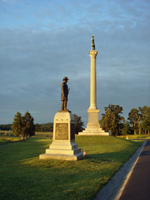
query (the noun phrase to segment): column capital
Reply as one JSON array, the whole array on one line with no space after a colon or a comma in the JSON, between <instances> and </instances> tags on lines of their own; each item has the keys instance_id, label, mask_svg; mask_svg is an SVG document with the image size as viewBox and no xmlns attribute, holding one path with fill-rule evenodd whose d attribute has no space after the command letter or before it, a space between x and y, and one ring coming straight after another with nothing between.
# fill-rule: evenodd
<instances>
[{"instance_id":1,"label":"column capital","mask_svg":"<svg viewBox=\"0 0 150 200\"><path fill-rule=\"evenodd\" d=\"M92 50L88 52L90 53L89 54L91 58L92 59L96 59L96 57L98 53L98 51L96 50Z\"/></svg>"}]
</instances>

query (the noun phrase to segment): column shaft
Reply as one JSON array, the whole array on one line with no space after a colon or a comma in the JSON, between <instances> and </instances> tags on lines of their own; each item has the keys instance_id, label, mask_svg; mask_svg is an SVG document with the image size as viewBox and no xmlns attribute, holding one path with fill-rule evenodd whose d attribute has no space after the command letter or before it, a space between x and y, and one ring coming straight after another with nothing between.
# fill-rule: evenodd
<instances>
[{"instance_id":1,"label":"column shaft","mask_svg":"<svg viewBox=\"0 0 150 200\"><path fill-rule=\"evenodd\" d=\"M99 51L94 50L92 51L89 52L89 53L91 60L91 75L90 80L91 78L90 83L90 108L88 109L95 109L97 108L96 103L96 56L98 52Z\"/></svg>"}]
</instances>

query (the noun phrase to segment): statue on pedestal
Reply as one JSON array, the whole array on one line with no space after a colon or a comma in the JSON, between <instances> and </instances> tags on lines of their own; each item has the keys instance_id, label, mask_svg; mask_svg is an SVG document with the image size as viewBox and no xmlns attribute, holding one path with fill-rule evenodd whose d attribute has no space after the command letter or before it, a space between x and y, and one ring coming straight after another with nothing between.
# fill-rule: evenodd
<instances>
[{"instance_id":1,"label":"statue on pedestal","mask_svg":"<svg viewBox=\"0 0 150 200\"><path fill-rule=\"evenodd\" d=\"M69 91L67 83L67 81L70 80L66 77L63 78L62 88L61 99L62 103L61 110L63 111L67 111L67 107L68 95Z\"/></svg>"},{"instance_id":2,"label":"statue on pedestal","mask_svg":"<svg viewBox=\"0 0 150 200\"><path fill-rule=\"evenodd\" d=\"M69 79L66 77L63 78L62 89L61 98L62 104L61 111L59 111L55 114L53 126L53 140L52 144L50 144L49 148L45 150L45 153L39 155L39 159L48 159L67 160L72 160L76 161L81 159L82 157L83 159L83 152L81 152L81 148L78 148L78 146L76 142L75 141L75 119L73 114L67 108L68 95L69 91L68 87L67 82Z\"/></svg>"}]
</instances>

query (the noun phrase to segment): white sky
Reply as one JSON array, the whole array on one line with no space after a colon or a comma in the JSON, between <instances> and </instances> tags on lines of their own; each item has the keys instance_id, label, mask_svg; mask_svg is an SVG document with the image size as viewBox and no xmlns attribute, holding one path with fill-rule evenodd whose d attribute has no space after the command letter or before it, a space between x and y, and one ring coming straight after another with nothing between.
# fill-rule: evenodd
<instances>
[{"instance_id":1,"label":"white sky","mask_svg":"<svg viewBox=\"0 0 150 200\"><path fill-rule=\"evenodd\" d=\"M87 110L90 105L90 62L89 51L91 47L91 35L94 35L96 47L98 51L97 60L97 106L100 110L99 119L104 112L104 108L110 104L119 105L123 107L123 116L127 119L129 111L133 108L137 108L145 105L150 106L150 8L150 0L92 0L94 1L81 0L0 0L0 102L0 124L12 123L15 114L18 110L22 115L28 110L34 118L35 123L43 123L52 122L55 114L61 107L61 103L60 99L61 93L61 85L64 75L69 78L68 85L70 89L68 108L74 114L81 116L86 126L88 119L88 115Z\"/></svg>"}]
</instances>

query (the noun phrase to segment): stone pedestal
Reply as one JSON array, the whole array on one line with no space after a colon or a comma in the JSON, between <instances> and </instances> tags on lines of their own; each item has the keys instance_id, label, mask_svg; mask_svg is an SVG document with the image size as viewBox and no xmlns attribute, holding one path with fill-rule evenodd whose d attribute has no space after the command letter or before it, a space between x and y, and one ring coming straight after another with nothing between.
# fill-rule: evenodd
<instances>
[{"instance_id":1,"label":"stone pedestal","mask_svg":"<svg viewBox=\"0 0 150 200\"><path fill-rule=\"evenodd\" d=\"M107 132L106 132L100 128L100 125L98 121L99 119L99 110L97 109L89 109L88 111L87 109L88 115L88 121L87 128L81 132L78 133L78 135L105 135L107 136L111 134Z\"/></svg>"},{"instance_id":2,"label":"stone pedestal","mask_svg":"<svg viewBox=\"0 0 150 200\"><path fill-rule=\"evenodd\" d=\"M87 128L82 132L77 133L80 135L110 135L109 133L104 131L100 128L100 124L98 123L99 117L99 111L101 111L97 109L96 102L96 57L98 53L98 51L96 50L92 50L88 52L90 53L89 54L91 59L91 67L90 84L90 106L88 110L87 109L88 115L88 121Z\"/></svg>"},{"instance_id":3,"label":"stone pedestal","mask_svg":"<svg viewBox=\"0 0 150 200\"><path fill-rule=\"evenodd\" d=\"M51 159L70 160L78 160L82 158L83 157L83 153L82 153L80 148L78 148L78 146L75 141L75 122L74 117L72 113L68 111L58 111L55 116L54 118L53 133L53 141L49 148L50 149L46 149L46 153L44 154L39 155L39 159Z\"/></svg>"}]
</instances>

